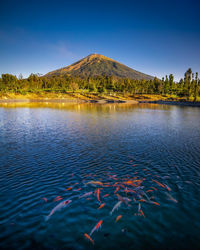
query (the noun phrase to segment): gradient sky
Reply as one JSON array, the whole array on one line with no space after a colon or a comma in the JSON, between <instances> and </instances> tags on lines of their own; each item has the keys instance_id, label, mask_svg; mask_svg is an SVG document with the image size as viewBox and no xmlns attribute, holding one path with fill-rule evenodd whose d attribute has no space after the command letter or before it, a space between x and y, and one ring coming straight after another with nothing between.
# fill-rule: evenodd
<instances>
[{"instance_id":1,"label":"gradient sky","mask_svg":"<svg viewBox=\"0 0 200 250\"><path fill-rule=\"evenodd\" d=\"M175 74L175 79L179 80L190 66L194 72L200 72L200 1L188 0L173 1L153 0L130 1L126 0L114 1L105 0L97 1L78 1L74 0L56 1L28 0L24 1L0 0L0 73L10 73L18 76L21 72L25 78L31 73L39 73L44 74L48 72L68 65L92 53L99 53L114 59L132 68L151 75L161 77L171 73Z\"/></svg>"}]
</instances>

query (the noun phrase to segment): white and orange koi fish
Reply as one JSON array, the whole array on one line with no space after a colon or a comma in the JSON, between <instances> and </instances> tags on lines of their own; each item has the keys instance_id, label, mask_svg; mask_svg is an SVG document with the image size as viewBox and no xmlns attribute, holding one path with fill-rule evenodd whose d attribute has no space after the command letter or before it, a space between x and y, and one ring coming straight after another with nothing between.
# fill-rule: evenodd
<instances>
[{"instance_id":1,"label":"white and orange koi fish","mask_svg":"<svg viewBox=\"0 0 200 250\"><path fill-rule=\"evenodd\" d=\"M49 220L50 217L56 212L62 209L63 208L65 208L68 204L72 202L72 200L67 200L60 202L57 206L53 208L49 215L46 217L46 221Z\"/></svg>"}]
</instances>

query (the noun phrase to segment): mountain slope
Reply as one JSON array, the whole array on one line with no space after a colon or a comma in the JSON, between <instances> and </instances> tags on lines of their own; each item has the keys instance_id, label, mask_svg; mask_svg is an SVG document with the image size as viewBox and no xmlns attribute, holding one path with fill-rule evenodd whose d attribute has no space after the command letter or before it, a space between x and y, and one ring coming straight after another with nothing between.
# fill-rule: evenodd
<instances>
[{"instance_id":1,"label":"mountain slope","mask_svg":"<svg viewBox=\"0 0 200 250\"><path fill-rule=\"evenodd\" d=\"M155 78L151 76L137 71L126 66L120 63L102 55L96 54L92 54L80 60L69 66L50 72L45 75L45 76L50 77L55 75L59 76L60 75L65 75L78 76L84 78L84 77L105 76L114 76L118 78L140 79L144 79L149 80Z\"/></svg>"}]
</instances>

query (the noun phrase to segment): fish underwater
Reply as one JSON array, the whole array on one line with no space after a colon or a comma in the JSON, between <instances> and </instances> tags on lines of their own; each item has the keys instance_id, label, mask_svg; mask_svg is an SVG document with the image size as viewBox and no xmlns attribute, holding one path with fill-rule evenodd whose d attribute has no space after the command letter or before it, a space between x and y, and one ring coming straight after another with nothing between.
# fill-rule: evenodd
<instances>
[{"instance_id":1,"label":"fish underwater","mask_svg":"<svg viewBox=\"0 0 200 250\"><path fill-rule=\"evenodd\" d=\"M100 220L97 224L92 230L90 233L90 236L97 230L102 226L103 220Z\"/></svg>"},{"instance_id":2,"label":"fish underwater","mask_svg":"<svg viewBox=\"0 0 200 250\"><path fill-rule=\"evenodd\" d=\"M168 193L166 192L165 193L167 196L169 201L170 200L174 202L177 203L179 202Z\"/></svg>"},{"instance_id":3,"label":"fish underwater","mask_svg":"<svg viewBox=\"0 0 200 250\"><path fill-rule=\"evenodd\" d=\"M56 212L62 209L63 208L64 208L73 201L71 200L67 200L60 202L57 206L53 208L48 216L46 216L46 221L49 220L50 217Z\"/></svg>"},{"instance_id":4,"label":"fish underwater","mask_svg":"<svg viewBox=\"0 0 200 250\"><path fill-rule=\"evenodd\" d=\"M81 198L87 197L93 194L92 190L91 192L88 192L78 197Z\"/></svg>"},{"instance_id":5,"label":"fish underwater","mask_svg":"<svg viewBox=\"0 0 200 250\"><path fill-rule=\"evenodd\" d=\"M113 208L110 213L111 216L112 214L112 213L120 207L122 203L122 201L118 201Z\"/></svg>"},{"instance_id":6,"label":"fish underwater","mask_svg":"<svg viewBox=\"0 0 200 250\"><path fill-rule=\"evenodd\" d=\"M117 217L115 221L115 223L122 218L122 215L121 215L117 216Z\"/></svg>"},{"instance_id":7,"label":"fish underwater","mask_svg":"<svg viewBox=\"0 0 200 250\"><path fill-rule=\"evenodd\" d=\"M127 203L131 201L129 198L120 196L119 194L116 194L119 200L120 201L124 202L127 206L131 206Z\"/></svg>"},{"instance_id":8,"label":"fish underwater","mask_svg":"<svg viewBox=\"0 0 200 250\"><path fill-rule=\"evenodd\" d=\"M99 181L89 181L90 182L84 184L88 185L89 184L95 185L98 185L103 186L103 183Z\"/></svg>"},{"instance_id":9,"label":"fish underwater","mask_svg":"<svg viewBox=\"0 0 200 250\"><path fill-rule=\"evenodd\" d=\"M94 246L94 241L86 232L84 235L86 239L88 239Z\"/></svg>"}]
</instances>

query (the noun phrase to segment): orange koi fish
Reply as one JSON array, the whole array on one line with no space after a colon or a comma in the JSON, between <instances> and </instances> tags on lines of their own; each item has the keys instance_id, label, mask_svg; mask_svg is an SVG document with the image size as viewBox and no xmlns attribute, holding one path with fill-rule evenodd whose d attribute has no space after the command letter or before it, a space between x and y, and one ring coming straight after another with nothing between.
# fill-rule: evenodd
<instances>
[{"instance_id":1,"label":"orange koi fish","mask_svg":"<svg viewBox=\"0 0 200 250\"><path fill-rule=\"evenodd\" d=\"M141 213L144 218L145 216L142 210L140 210L140 214Z\"/></svg>"},{"instance_id":2,"label":"orange koi fish","mask_svg":"<svg viewBox=\"0 0 200 250\"><path fill-rule=\"evenodd\" d=\"M115 191L113 192L116 193L119 191L120 187L121 186L117 186Z\"/></svg>"},{"instance_id":3,"label":"orange koi fish","mask_svg":"<svg viewBox=\"0 0 200 250\"><path fill-rule=\"evenodd\" d=\"M70 187L66 189L67 191L72 190L72 187Z\"/></svg>"},{"instance_id":4,"label":"orange koi fish","mask_svg":"<svg viewBox=\"0 0 200 250\"><path fill-rule=\"evenodd\" d=\"M74 191L79 191L83 188L79 188Z\"/></svg>"},{"instance_id":5,"label":"orange koi fish","mask_svg":"<svg viewBox=\"0 0 200 250\"><path fill-rule=\"evenodd\" d=\"M142 199L140 199L139 202L146 202L146 200Z\"/></svg>"},{"instance_id":6,"label":"orange koi fish","mask_svg":"<svg viewBox=\"0 0 200 250\"><path fill-rule=\"evenodd\" d=\"M171 188L165 184L164 184L168 191L171 191Z\"/></svg>"},{"instance_id":7,"label":"orange koi fish","mask_svg":"<svg viewBox=\"0 0 200 250\"><path fill-rule=\"evenodd\" d=\"M99 197L100 193L100 189L98 187L96 191L97 195L97 199L99 202L100 204L101 202Z\"/></svg>"},{"instance_id":8,"label":"orange koi fish","mask_svg":"<svg viewBox=\"0 0 200 250\"><path fill-rule=\"evenodd\" d=\"M104 197L103 198L110 196L108 195L110 194L106 194L102 196Z\"/></svg>"},{"instance_id":9,"label":"orange koi fish","mask_svg":"<svg viewBox=\"0 0 200 250\"><path fill-rule=\"evenodd\" d=\"M60 197L60 198L54 200L55 202L58 201L62 200L63 198Z\"/></svg>"},{"instance_id":10,"label":"orange koi fish","mask_svg":"<svg viewBox=\"0 0 200 250\"><path fill-rule=\"evenodd\" d=\"M103 183L99 181L88 181L90 182L86 183L86 185L90 184L95 185L99 185L103 186Z\"/></svg>"},{"instance_id":11,"label":"orange koi fish","mask_svg":"<svg viewBox=\"0 0 200 250\"><path fill-rule=\"evenodd\" d=\"M54 202L57 201L62 200L60 199L64 199L60 196L57 196L54 200Z\"/></svg>"},{"instance_id":12,"label":"orange koi fish","mask_svg":"<svg viewBox=\"0 0 200 250\"><path fill-rule=\"evenodd\" d=\"M92 240L92 239L86 232L84 235L86 239L88 239L94 246L94 240Z\"/></svg>"},{"instance_id":13,"label":"orange koi fish","mask_svg":"<svg viewBox=\"0 0 200 250\"><path fill-rule=\"evenodd\" d=\"M151 190L147 190L146 193L151 192L153 192L153 190L149 189Z\"/></svg>"},{"instance_id":14,"label":"orange koi fish","mask_svg":"<svg viewBox=\"0 0 200 250\"><path fill-rule=\"evenodd\" d=\"M100 209L104 207L105 205L105 203L104 203L100 205L98 209Z\"/></svg>"},{"instance_id":15,"label":"orange koi fish","mask_svg":"<svg viewBox=\"0 0 200 250\"><path fill-rule=\"evenodd\" d=\"M102 226L103 220L100 220L97 224L92 230L90 233L90 237L97 229L98 232L98 229Z\"/></svg>"},{"instance_id":16,"label":"orange koi fish","mask_svg":"<svg viewBox=\"0 0 200 250\"><path fill-rule=\"evenodd\" d=\"M160 206L161 205L157 202L152 201L153 204Z\"/></svg>"},{"instance_id":17,"label":"orange koi fish","mask_svg":"<svg viewBox=\"0 0 200 250\"><path fill-rule=\"evenodd\" d=\"M160 186L164 188L165 188L165 186L159 182L153 179L151 180L153 181L159 185Z\"/></svg>"},{"instance_id":18,"label":"orange koi fish","mask_svg":"<svg viewBox=\"0 0 200 250\"><path fill-rule=\"evenodd\" d=\"M115 221L115 223L122 218L122 215L121 215L117 216L117 217Z\"/></svg>"}]
</instances>

